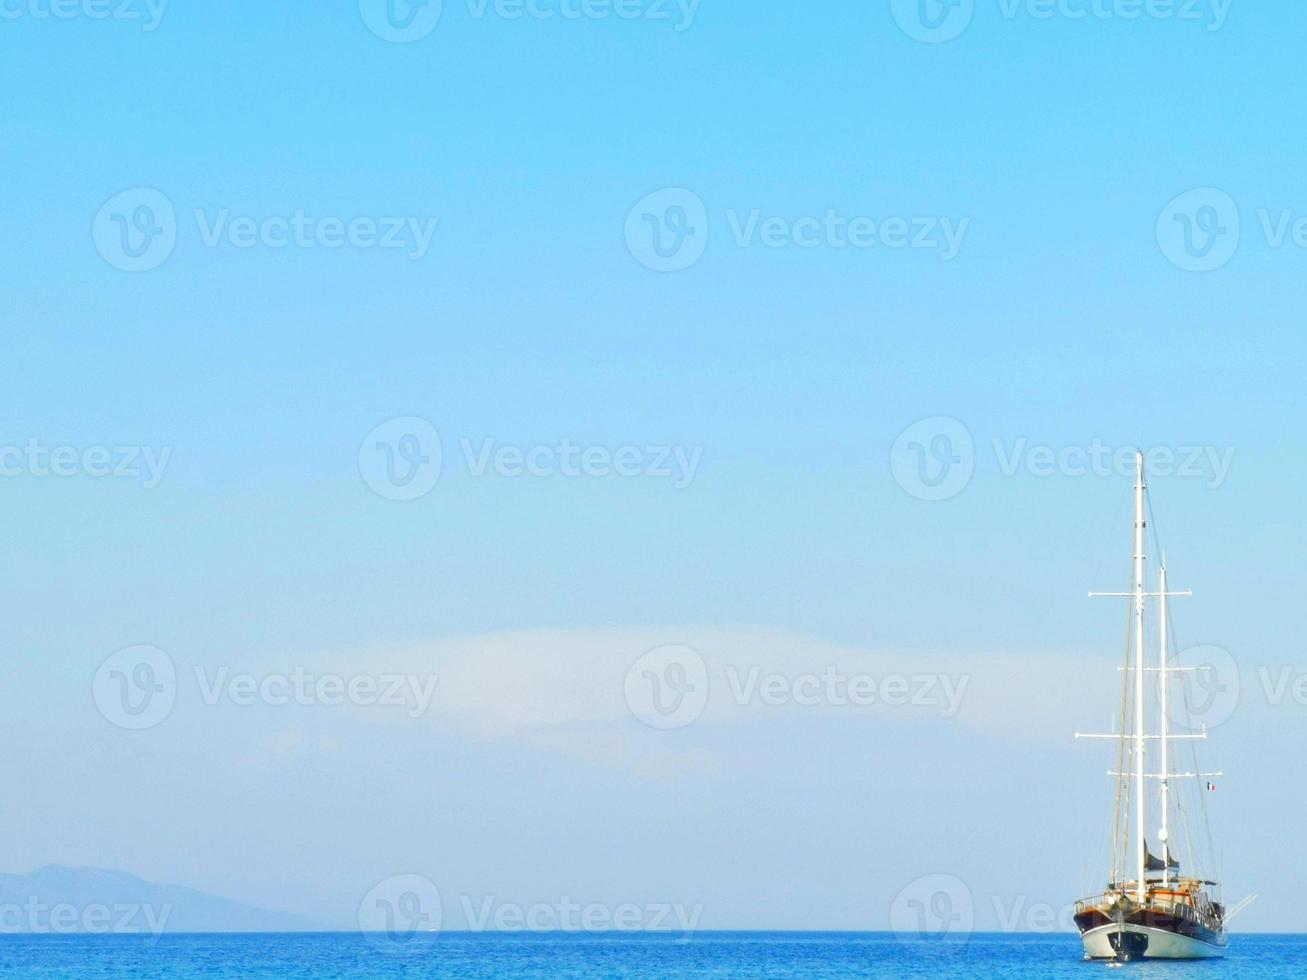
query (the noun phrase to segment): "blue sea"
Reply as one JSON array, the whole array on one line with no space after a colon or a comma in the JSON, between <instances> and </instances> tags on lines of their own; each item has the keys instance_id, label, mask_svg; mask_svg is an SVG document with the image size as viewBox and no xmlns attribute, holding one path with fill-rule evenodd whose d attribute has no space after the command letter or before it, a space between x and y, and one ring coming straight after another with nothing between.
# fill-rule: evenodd
<instances>
[{"instance_id":1,"label":"blue sea","mask_svg":"<svg viewBox=\"0 0 1307 980\"><path fill-rule=\"evenodd\" d=\"M512 980L704 980L891 978L990 977L1005 978L1121 977L1284 978L1307 976L1307 935L1234 935L1229 956L1223 962L1133 963L1120 968L1084 961L1075 935L976 934L965 941L902 940L891 934L803 933L697 933L690 939L669 935L443 934L397 951L358 934L166 935L162 937L0 935L0 977L136 980L143 978L335 978L339 980L391 980L395 978L508 978Z\"/></svg>"}]
</instances>

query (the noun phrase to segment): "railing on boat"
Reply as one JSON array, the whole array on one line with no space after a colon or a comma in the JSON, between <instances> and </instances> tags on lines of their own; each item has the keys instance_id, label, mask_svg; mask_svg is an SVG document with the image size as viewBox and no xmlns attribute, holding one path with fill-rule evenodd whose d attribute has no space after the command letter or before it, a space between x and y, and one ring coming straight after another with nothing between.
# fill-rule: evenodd
<instances>
[{"instance_id":1,"label":"railing on boat","mask_svg":"<svg viewBox=\"0 0 1307 980\"><path fill-rule=\"evenodd\" d=\"M1215 916L1199 911L1186 901L1177 900L1179 896L1161 895L1154 893L1149 896L1147 909L1160 911L1197 924L1214 931L1220 931L1222 927L1220 920ZM1079 915L1096 909L1109 917L1114 900L1124 897L1129 904L1125 907L1128 914L1139 908L1130 895L1120 896L1114 893L1105 893L1075 901L1074 914Z\"/></svg>"}]
</instances>

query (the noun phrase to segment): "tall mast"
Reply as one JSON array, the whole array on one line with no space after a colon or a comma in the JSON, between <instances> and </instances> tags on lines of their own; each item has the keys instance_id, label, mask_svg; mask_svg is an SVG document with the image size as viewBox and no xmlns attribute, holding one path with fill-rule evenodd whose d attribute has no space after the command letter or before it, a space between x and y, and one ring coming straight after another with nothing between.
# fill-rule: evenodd
<instances>
[{"instance_id":1,"label":"tall mast","mask_svg":"<svg viewBox=\"0 0 1307 980\"><path fill-rule=\"evenodd\" d=\"M1167 705L1169 671L1168 667L1167 626L1167 578L1164 555L1159 570L1159 634L1160 640L1159 669L1160 735L1160 780L1161 826L1159 836L1162 843L1163 873L1163 887L1170 887L1170 860L1168 814L1168 778L1170 773L1168 761L1168 743L1169 739Z\"/></svg>"},{"instance_id":2,"label":"tall mast","mask_svg":"<svg viewBox=\"0 0 1307 980\"><path fill-rule=\"evenodd\" d=\"M1135 781L1134 790L1137 867L1137 899L1141 905L1146 901L1146 873L1144 769L1145 752L1144 717L1144 594L1144 456L1140 451L1136 456L1134 547L1135 650L1134 700L1135 704L1134 737Z\"/></svg>"}]
</instances>

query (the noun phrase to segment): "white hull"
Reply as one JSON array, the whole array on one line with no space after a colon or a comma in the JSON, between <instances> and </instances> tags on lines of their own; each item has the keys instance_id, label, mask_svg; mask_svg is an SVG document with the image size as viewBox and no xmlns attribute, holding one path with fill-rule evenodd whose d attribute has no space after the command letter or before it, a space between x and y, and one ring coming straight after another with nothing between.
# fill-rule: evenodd
<instances>
[{"instance_id":1,"label":"white hull","mask_svg":"<svg viewBox=\"0 0 1307 980\"><path fill-rule=\"evenodd\" d=\"M1226 947L1161 929L1127 923L1123 926L1127 933L1141 934L1147 937L1147 946L1143 959L1202 959L1223 957L1226 952ZM1082 935L1086 958L1096 959L1114 959L1118 953L1109 939L1123 927L1116 924L1111 924L1092 929Z\"/></svg>"}]
</instances>

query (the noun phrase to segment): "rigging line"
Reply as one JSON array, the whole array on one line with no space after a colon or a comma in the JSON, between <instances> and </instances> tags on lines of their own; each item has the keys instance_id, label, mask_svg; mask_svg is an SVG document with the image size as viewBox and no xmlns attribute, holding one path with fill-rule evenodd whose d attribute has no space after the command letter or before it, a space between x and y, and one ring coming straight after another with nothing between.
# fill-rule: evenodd
<instances>
[{"instance_id":1,"label":"rigging line","mask_svg":"<svg viewBox=\"0 0 1307 980\"><path fill-rule=\"evenodd\" d=\"M1206 803L1205 787L1199 790L1199 813L1204 839L1207 845L1207 853L1201 862L1195 857L1196 869L1201 869L1209 857L1215 865L1215 849L1211 832L1210 819ZM1182 684L1182 702L1185 709L1186 725L1191 731L1193 726L1191 717L1188 686ZM1195 740L1190 740L1189 749L1193 772L1201 772ZM1190 830L1186 821L1186 833ZM1214 868L1218 873L1219 878L1219 868ZM1192 841L1189 845L1192 851Z\"/></svg>"},{"instance_id":2,"label":"rigging line","mask_svg":"<svg viewBox=\"0 0 1307 980\"><path fill-rule=\"evenodd\" d=\"M1210 817L1207 806L1205 789L1199 789L1199 810L1204 838L1207 845L1207 856L1215 863L1215 851L1214 842L1211 832ZM1183 701L1186 717L1186 728L1193 729L1189 700L1189 687L1182 683ZM1196 740L1189 740L1189 752L1194 772L1201 771L1198 761L1198 754ZM1174 639L1178 634L1174 627L1171 615L1168 608L1168 628L1170 637ZM1219 868L1214 868L1218 873L1219 878ZM1176 643L1178 649L1178 639Z\"/></svg>"},{"instance_id":3,"label":"rigging line","mask_svg":"<svg viewBox=\"0 0 1307 980\"><path fill-rule=\"evenodd\" d=\"M1206 802L1205 788L1199 790L1199 809L1209 857L1215 864L1215 847L1211 832L1210 819ZM1147 518L1154 542L1160 555L1162 549L1161 537L1152 504L1151 491L1145 490L1145 502ZM1168 647L1174 646L1175 652L1179 653L1178 633L1175 629L1172 611L1167 607ZM1188 685L1182 682L1180 686L1185 709L1186 729L1193 730L1192 719L1190 710ZM1196 740L1187 740L1194 772L1200 772ZM1179 808L1181 794L1177 792L1177 808ZM1192 860L1193 856L1192 843L1188 841ZM1199 863L1195 858L1195 870L1200 870ZM1217 875L1220 878L1220 869L1216 867ZM1188 826L1186 821L1185 828L1188 837Z\"/></svg>"},{"instance_id":4,"label":"rigging line","mask_svg":"<svg viewBox=\"0 0 1307 980\"><path fill-rule=\"evenodd\" d=\"M1181 825L1184 833L1186 848L1189 856L1190 866L1193 872L1193 876L1201 879L1207 877L1202 873L1203 869L1201 864L1197 859L1196 853L1193 847L1187 813L1177 793L1177 807L1181 820Z\"/></svg>"},{"instance_id":5,"label":"rigging line","mask_svg":"<svg viewBox=\"0 0 1307 980\"><path fill-rule=\"evenodd\" d=\"M1204 837L1207 845L1207 853L1213 863L1213 869L1217 872L1216 877L1220 877L1221 869L1216 864L1216 852L1211 830L1210 818L1206 801L1206 787L1202 785L1199 789L1199 809ZM1197 748L1191 741L1190 750L1195 773L1201 771L1197 762ZM1188 692L1186 691L1185 697L1186 715L1189 713Z\"/></svg>"}]
</instances>

